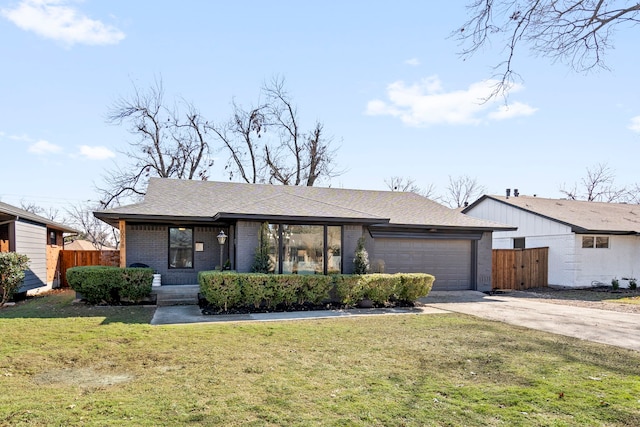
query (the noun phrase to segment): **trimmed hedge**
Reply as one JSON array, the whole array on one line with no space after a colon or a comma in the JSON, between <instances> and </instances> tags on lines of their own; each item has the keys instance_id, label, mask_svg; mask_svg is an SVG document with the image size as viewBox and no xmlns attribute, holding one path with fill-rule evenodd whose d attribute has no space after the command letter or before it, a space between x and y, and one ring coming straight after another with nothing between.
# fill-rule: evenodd
<instances>
[{"instance_id":1,"label":"trimmed hedge","mask_svg":"<svg viewBox=\"0 0 640 427\"><path fill-rule=\"evenodd\" d=\"M123 298L133 302L138 302L151 294L154 269L148 268L124 268L105 266L82 266L68 269L66 275L67 281L72 289L81 294L91 304L105 303L110 304L119 303Z\"/></svg>"},{"instance_id":2,"label":"trimmed hedge","mask_svg":"<svg viewBox=\"0 0 640 427\"><path fill-rule=\"evenodd\" d=\"M295 303L300 304L310 303L315 305L324 302L337 302L348 305L354 305L364 299L371 299L375 305L384 305L393 302L410 303L428 294L435 279L433 275L418 273L402 274L336 275L327 276L321 275L306 275L221 272L217 271L202 271L198 276L202 296L213 306L226 310L230 308L249 307L258 308L262 306L273 309L279 305L289 306Z\"/></svg>"}]
</instances>

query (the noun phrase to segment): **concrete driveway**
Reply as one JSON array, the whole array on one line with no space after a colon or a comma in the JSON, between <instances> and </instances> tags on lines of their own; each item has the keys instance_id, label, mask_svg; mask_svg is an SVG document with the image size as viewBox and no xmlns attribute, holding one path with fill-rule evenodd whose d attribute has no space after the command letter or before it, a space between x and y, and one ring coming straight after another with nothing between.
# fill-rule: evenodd
<instances>
[{"instance_id":1,"label":"concrete driveway","mask_svg":"<svg viewBox=\"0 0 640 427\"><path fill-rule=\"evenodd\" d=\"M512 297L501 295L489 295L473 291L433 291L420 301L430 307L446 311L467 314L483 318L553 333L640 351L640 314L623 313L606 310L548 303L538 300Z\"/></svg>"}]
</instances>

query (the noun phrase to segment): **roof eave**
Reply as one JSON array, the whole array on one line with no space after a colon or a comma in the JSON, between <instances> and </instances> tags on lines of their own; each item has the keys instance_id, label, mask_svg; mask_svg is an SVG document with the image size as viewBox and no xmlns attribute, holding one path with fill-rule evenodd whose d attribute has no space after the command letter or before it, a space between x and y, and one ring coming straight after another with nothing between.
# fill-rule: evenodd
<instances>
[{"instance_id":1,"label":"roof eave","mask_svg":"<svg viewBox=\"0 0 640 427\"><path fill-rule=\"evenodd\" d=\"M429 229L440 230L454 230L477 231L487 232L492 231L516 231L518 227L504 226L472 226L452 225L430 224L407 224L390 223L386 224L374 225L376 227L400 228L409 229L414 229L418 230L422 229L431 230Z\"/></svg>"}]
</instances>

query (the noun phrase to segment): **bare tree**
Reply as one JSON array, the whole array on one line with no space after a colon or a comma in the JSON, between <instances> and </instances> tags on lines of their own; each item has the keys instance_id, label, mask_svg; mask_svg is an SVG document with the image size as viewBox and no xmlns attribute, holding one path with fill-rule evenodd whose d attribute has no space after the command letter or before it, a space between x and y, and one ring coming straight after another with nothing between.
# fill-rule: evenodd
<instances>
[{"instance_id":1,"label":"bare tree","mask_svg":"<svg viewBox=\"0 0 640 427\"><path fill-rule=\"evenodd\" d=\"M66 210L69 220L73 226L81 231L80 235L75 236L74 240L79 239L89 240L97 250L101 250L105 247L118 247L120 239L119 234L119 230L98 219L93 215L93 211L98 210L99 206L81 205L72 205Z\"/></svg>"},{"instance_id":2,"label":"bare tree","mask_svg":"<svg viewBox=\"0 0 640 427\"><path fill-rule=\"evenodd\" d=\"M457 208L465 206L470 202L480 197L486 191L485 187L479 184L476 179L465 175L454 178L449 175L449 183L447 187L445 196L443 198L444 202L448 204L452 208Z\"/></svg>"},{"instance_id":3,"label":"bare tree","mask_svg":"<svg viewBox=\"0 0 640 427\"><path fill-rule=\"evenodd\" d=\"M134 85L133 96L120 98L110 109L107 119L108 123L120 125L127 123L129 132L138 139L129 143L130 149L123 153L129 161L122 166L116 166L104 176L105 187L97 188L102 195L101 201L103 208L117 202L124 197L134 197L144 195L148 178L154 176L167 178L192 179L206 180L213 161L210 156L209 135L209 127L199 112L192 104L182 100L170 108L165 102L162 81L157 81L145 91L141 91Z\"/></svg>"},{"instance_id":4,"label":"bare tree","mask_svg":"<svg viewBox=\"0 0 640 427\"><path fill-rule=\"evenodd\" d=\"M519 77L513 70L514 58L523 43L529 46L534 53L540 56L567 63L578 72L588 71L596 67L607 68L604 59L605 53L614 46L612 40L616 30L624 24L631 26L639 22L640 5L637 1L571 0L562 1L552 0L471 0L468 6L470 18L454 32L454 37L458 39L462 46L461 55L466 58L479 51L496 38L504 45L505 57L495 68L498 81L493 96L500 94L505 95L513 81Z\"/></svg>"},{"instance_id":5,"label":"bare tree","mask_svg":"<svg viewBox=\"0 0 640 427\"><path fill-rule=\"evenodd\" d=\"M337 176L342 172L335 169L335 150L331 148L332 139L326 137L322 123L316 122L311 131L302 131L297 110L284 86L284 79L274 78L270 83L263 86L262 93L266 99L264 103L245 110L234 102L232 119L222 126L211 126L211 130L216 134L229 156L225 169L231 179L238 177L245 182L252 183L258 182L276 184L314 186L318 180L327 179Z\"/></svg>"},{"instance_id":6,"label":"bare tree","mask_svg":"<svg viewBox=\"0 0 640 427\"><path fill-rule=\"evenodd\" d=\"M390 191L411 192L421 195L421 196L435 200L440 199L436 195L436 189L433 183L429 184L426 188L421 188L416 184L414 179L407 177L393 176L384 180L384 181Z\"/></svg>"},{"instance_id":7,"label":"bare tree","mask_svg":"<svg viewBox=\"0 0 640 427\"><path fill-rule=\"evenodd\" d=\"M575 184L569 188L564 186L560 188L560 192L564 194L568 199L605 202L614 203L628 202L637 199L637 193L630 191L625 187L619 187L615 185L615 172L605 163L601 163L587 169L587 175L581 179L581 185Z\"/></svg>"},{"instance_id":8,"label":"bare tree","mask_svg":"<svg viewBox=\"0 0 640 427\"><path fill-rule=\"evenodd\" d=\"M55 208L51 207L46 209L32 202L28 202L24 200L20 200L20 205L21 209L29 212L46 218L52 221L59 221L59 210Z\"/></svg>"}]
</instances>

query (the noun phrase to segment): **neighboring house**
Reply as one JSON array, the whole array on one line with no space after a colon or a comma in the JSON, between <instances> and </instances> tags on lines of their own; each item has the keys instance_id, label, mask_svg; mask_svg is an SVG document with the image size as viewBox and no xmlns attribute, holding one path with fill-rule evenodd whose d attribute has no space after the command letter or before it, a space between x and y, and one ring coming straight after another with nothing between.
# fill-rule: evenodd
<instances>
[{"instance_id":1,"label":"neighboring house","mask_svg":"<svg viewBox=\"0 0 640 427\"><path fill-rule=\"evenodd\" d=\"M95 212L94 216L120 229L121 265L146 264L162 275L162 284L196 284L198 271L215 269L228 261L232 269L241 272L251 271L262 223L267 222L273 273L308 274L352 273L354 255L358 239L364 235L372 269L387 272L427 272L436 276L435 289L468 289L491 290L491 235L494 230L507 230L511 227L467 216L413 193L355 190L313 187L233 183L151 178L143 203ZM229 237L221 248L217 238L222 232Z\"/></svg>"},{"instance_id":2,"label":"neighboring house","mask_svg":"<svg viewBox=\"0 0 640 427\"><path fill-rule=\"evenodd\" d=\"M0 252L16 252L29 256L29 269L25 274L24 282L18 292L26 292L32 294L40 292L56 287L60 282L59 254L63 247L63 233L79 233L74 229L5 203L0 202Z\"/></svg>"},{"instance_id":3,"label":"neighboring house","mask_svg":"<svg viewBox=\"0 0 640 427\"><path fill-rule=\"evenodd\" d=\"M640 205L550 199L526 196L507 197L485 195L463 210L465 214L481 219L495 221L516 226L517 231L501 231L493 233L493 249L549 247L548 281L550 285L581 287L603 284L610 285L613 278L637 278L640 274ZM625 286L626 282L621 281L620 285Z\"/></svg>"},{"instance_id":4,"label":"neighboring house","mask_svg":"<svg viewBox=\"0 0 640 427\"><path fill-rule=\"evenodd\" d=\"M83 251L112 250L116 250L116 248L108 246L98 246L98 248L90 241L82 239L77 239L70 242L64 244L64 250Z\"/></svg>"}]
</instances>

